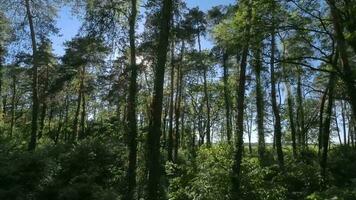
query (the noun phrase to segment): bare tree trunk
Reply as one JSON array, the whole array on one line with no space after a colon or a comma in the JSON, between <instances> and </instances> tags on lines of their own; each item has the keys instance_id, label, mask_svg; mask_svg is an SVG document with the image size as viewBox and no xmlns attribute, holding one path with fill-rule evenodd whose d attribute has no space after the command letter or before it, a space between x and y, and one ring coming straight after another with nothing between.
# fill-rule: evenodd
<instances>
[{"instance_id":1,"label":"bare tree trunk","mask_svg":"<svg viewBox=\"0 0 356 200\"><path fill-rule=\"evenodd\" d=\"M13 74L12 79L12 90L11 107L11 117L10 130L10 134L9 134L11 138L13 135L13 131L16 118L15 114L16 108L15 109L16 105L16 101L15 103L16 99L17 91L16 83L17 81L16 76L17 75Z\"/></svg>"},{"instance_id":2,"label":"bare tree trunk","mask_svg":"<svg viewBox=\"0 0 356 200\"><path fill-rule=\"evenodd\" d=\"M234 157L234 161L232 169L232 186L231 197L233 200L237 200L241 199L241 191L240 187L241 179L241 169L242 157L244 146L243 136L244 132L244 114L245 92L246 74L247 60L249 49L249 45L250 41L249 40L251 28L250 22L252 13L252 4L250 0L246 3L248 4L247 19L248 19L247 24L245 28L245 41L243 45L242 52L240 68L238 80L237 97L237 110L236 131L237 137L236 139Z\"/></svg>"},{"instance_id":3,"label":"bare tree trunk","mask_svg":"<svg viewBox=\"0 0 356 200\"><path fill-rule=\"evenodd\" d=\"M31 151L35 150L37 142L38 120L39 101L38 96L38 76L37 55L37 48L35 32L33 22L33 18L32 14L29 0L23 0L25 1L26 13L29 24L31 38L32 50L33 55L32 56L33 61L32 76L32 115L31 130L31 134L30 141L28 146L28 150Z\"/></svg>"},{"instance_id":4,"label":"bare tree trunk","mask_svg":"<svg viewBox=\"0 0 356 200\"><path fill-rule=\"evenodd\" d=\"M147 194L147 200L155 200L159 199L159 193L161 172L162 168L160 162L160 139L162 131L161 128L162 104L165 66L167 58L167 53L169 42L170 25L172 14L172 7L173 3L172 0L163 0L163 3L161 12L159 32L159 39L157 51L157 64L155 69L154 84L154 91L152 103L151 108L151 116L149 130L147 137L147 165L148 171Z\"/></svg>"},{"instance_id":5,"label":"bare tree trunk","mask_svg":"<svg viewBox=\"0 0 356 200\"><path fill-rule=\"evenodd\" d=\"M327 186L326 185L326 178L327 158L328 150L330 135L330 131L331 119L333 103L334 82L335 77L334 73L330 75L329 86L329 95L327 108L326 113L326 117L324 123L323 138L322 153L322 157L320 163L321 168L322 170L321 174L323 178L323 187Z\"/></svg>"},{"instance_id":6,"label":"bare tree trunk","mask_svg":"<svg viewBox=\"0 0 356 200\"><path fill-rule=\"evenodd\" d=\"M174 65L175 65L174 60L174 47L175 49L174 41L172 41L171 52L171 72L170 76L171 80L170 85L170 94L169 113L169 123L168 142L168 149L167 147L168 155L168 159L169 161L173 161L173 150L174 144L176 139L173 134L173 118L174 100L174 80L175 76Z\"/></svg>"},{"instance_id":7,"label":"bare tree trunk","mask_svg":"<svg viewBox=\"0 0 356 200\"><path fill-rule=\"evenodd\" d=\"M337 117L338 118L336 110L336 109L335 107L334 116L335 124L336 128L339 141L340 145L342 145L342 141L339 127L338 121Z\"/></svg>"},{"instance_id":8,"label":"bare tree trunk","mask_svg":"<svg viewBox=\"0 0 356 200\"><path fill-rule=\"evenodd\" d=\"M138 133L137 126L137 89L138 91L137 84L138 68L136 62L136 35L135 31L136 27L137 9L137 0L131 0L131 10L129 19L129 23L130 29L129 28L130 51L130 63L131 71L129 87L128 108L128 120L129 134L128 138L129 142L129 165L127 171L127 179L128 187L123 199L126 200L134 200L135 198L136 179L137 157L137 137Z\"/></svg>"},{"instance_id":9,"label":"bare tree trunk","mask_svg":"<svg viewBox=\"0 0 356 200\"><path fill-rule=\"evenodd\" d=\"M224 87L224 93L225 107L226 117L225 115L226 121L226 131L227 141L230 145L231 143L232 129L231 110L231 98L230 93L228 79L229 81L229 70L227 64L229 56L228 55L225 51L223 54L223 63L222 61L223 66L224 76L223 75Z\"/></svg>"},{"instance_id":10,"label":"bare tree trunk","mask_svg":"<svg viewBox=\"0 0 356 200\"><path fill-rule=\"evenodd\" d=\"M277 152L278 162L281 169L285 168L284 167L284 158L282 148L282 143L281 138L282 134L281 129L281 123L279 107L277 104L276 89L275 67L275 28L273 24L272 28L271 37L271 58L270 63L271 83L271 95L272 107L275 121L274 125L274 129L275 141Z\"/></svg>"},{"instance_id":11,"label":"bare tree trunk","mask_svg":"<svg viewBox=\"0 0 356 200\"><path fill-rule=\"evenodd\" d=\"M258 142L258 150L260 162L264 161L265 153L265 144L264 123L264 104L263 85L263 81L261 75L262 68L261 57L261 46L260 46L256 48L255 55L255 60L254 67L256 83L256 113L257 122Z\"/></svg>"},{"instance_id":12,"label":"bare tree trunk","mask_svg":"<svg viewBox=\"0 0 356 200\"><path fill-rule=\"evenodd\" d=\"M287 96L288 112L290 124L291 133L292 141L292 147L293 157L295 158L297 155L296 135L296 130L294 118L294 106L293 95L292 95L290 83L287 81L286 80Z\"/></svg>"}]
</instances>

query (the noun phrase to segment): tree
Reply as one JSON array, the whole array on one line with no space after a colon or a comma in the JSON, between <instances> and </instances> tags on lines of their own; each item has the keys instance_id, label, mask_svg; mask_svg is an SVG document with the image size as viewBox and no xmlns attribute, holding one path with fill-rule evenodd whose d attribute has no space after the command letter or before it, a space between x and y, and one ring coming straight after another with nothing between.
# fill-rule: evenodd
<instances>
[{"instance_id":1,"label":"tree","mask_svg":"<svg viewBox=\"0 0 356 200\"><path fill-rule=\"evenodd\" d=\"M137 146L137 116L136 111L137 103L137 80L138 68L136 62L136 38L135 34L137 13L137 0L131 0L131 11L129 20L129 24L130 28L129 27L130 53L130 64L131 70L129 91L128 104L128 111L129 143L129 164L127 172L128 188L125 198L127 200L134 200L134 193L136 185Z\"/></svg>"},{"instance_id":2,"label":"tree","mask_svg":"<svg viewBox=\"0 0 356 200\"><path fill-rule=\"evenodd\" d=\"M161 129L162 104L163 96L163 88L165 67L167 58L166 54L168 49L169 38L171 17L172 15L172 0L163 0L162 8L160 17L161 21L159 28L159 36L157 58L157 63L155 68L154 85L154 90L152 102L151 107L151 115L149 129L147 139L148 151L147 153L148 171L147 200L154 200L159 199L159 186L161 170L160 163L160 137L162 132Z\"/></svg>"}]
</instances>

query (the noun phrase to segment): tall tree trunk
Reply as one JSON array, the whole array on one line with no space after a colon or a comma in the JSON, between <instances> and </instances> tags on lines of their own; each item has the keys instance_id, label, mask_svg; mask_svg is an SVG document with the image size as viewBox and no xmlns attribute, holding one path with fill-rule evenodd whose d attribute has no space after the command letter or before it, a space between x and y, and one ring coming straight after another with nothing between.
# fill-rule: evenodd
<instances>
[{"instance_id":1,"label":"tall tree trunk","mask_svg":"<svg viewBox=\"0 0 356 200\"><path fill-rule=\"evenodd\" d=\"M271 83L271 96L272 106L274 117L274 134L276 147L277 151L278 163L281 169L285 168L284 167L284 160L282 148L282 145L281 136L282 138L281 123L280 115L279 106L277 105L276 88L275 65L275 45L276 47L275 40L275 28L273 24L272 26L271 39L271 52L270 63ZM274 23L274 19L272 19L272 23Z\"/></svg>"},{"instance_id":2,"label":"tall tree trunk","mask_svg":"<svg viewBox=\"0 0 356 200\"><path fill-rule=\"evenodd\" d=\"M5 53L5 49L1 46L0 47L0 133L3 133L3 126L2 126L4 122L4 113L2 107L3 109L3 95L2 97L3 91L3 65L4 59L3 57Z\"/></svg>"},{"instance_id":3,"label":"tall tree trunk","mask_svg":"<svg viewBox=\"0 0 356 200\"><path fill-rule=\"evenodd\" d=\"M341 63L343 67L342 70L342 78L346 86L347 92L350 98L350 103L352 107L354 117L356 117L356 92L355 79L353 76L353 71L349 63L349 60L347 52L347 46L344 35L343 30L344 29L343 25L341 21L341 13L339 13L335 0L326 0L330 8L335 34L336 44L337 42L337 48L339 52L340 56ZM334 65L335 68L338 65Z\"/></svg>"},{"instance_id":4,"label":"tall tree trunk","mask_svg":"<svg viewBox=\"0 0 356 200\"><path fill-rule=\"evenodd\" d=\"M304 116L303 99L302 80L302 69L298 68L297 77L297 111L298 129L299 145L304 149L306 145L305 134L305 129Z\"/></svg>"},{"instance_id":5,"label":"tall tree trunk","mask_svg":"<svg viewBox=\"0 0 356 200\"><path fill-rule=\"evenodd\" d=\"M49 67L47 64L46 69L46 74L44 86L43 96L42 101L42 105L40 119L40 127L38 133L38 139L40 139L41 138L43 133L44 125L47 109L47 99L49 83Z\"/></svg>"},{"instance_id":6,"label":"tall tree trunk","mask_svg":"<svg viewBox=\"0 0 356 200\"><path fill-rule=\"evenodd\" d=\"M295 158L297 155L296 135L296 130L294 118L294 106L293 95L292 95L290 83L289 84L288 80L286 81L287 95L288 113L290 125L292 141L292 147L293 157Z\"/></svg>"},{"instance_id":7,"label":"tall tree trunk","mask_svg":"<svg viewBox=\"0 0 356 200\"><path fill-rule=\"evenodd\" d=\"M37 142L38 120L39 101L38 96L38 77L37 56L37 48L36 39L33 21L33 17L32 14L29 0L23 0L25 1L26 13L29 24L31 38L32 50L33 67L32 70L32 115L31 128L31 132L30 141L28 146L28 150L31 151L35 150Z\"/></svg>"},{"instance_id":8,"label":"tall tree trunk","mask_svg":"<svg viewBox=\"0 0 356 200\"><path fill-rule=\"evenodd\" d=\"M328 91L328 87L324 92L322 97L321 102L319 118L319 128L318 145L318 155L320 156L323 145L323 130L324 116L324 112L326 99Z\"/></svg>"},{"instance_id":9,"label":"tall tree trunk","mask_svg":"<svg viewBox=\"0 0 356 200\"><path fill-rule=\"evenodd\" d=\"M130 63L131 71L129 87L128 106L128 125L129 131L128 129L129 153L129 162L127 172L127 179L128 187L123 199L126 200L134 200L135 198L136 179L137 157L137 137L138 133L137 128L137 90L138 92L137 84L138 68L136 62L136 35L135 28L136 30L137 7L137 0L131 0L131 11L129 21L130 30L129 28L130 52Z\"/></svg>"},{"instance_id":10,"label":"tall tree trunk","mask_svg":"<svg viewBox=\"0 0 356 200\"><path fill-rule=\"evenodd\" d=\"M182 141L183 141L183 134L180 134L180 124L181 110L183 83L183 73L182 68L181 66L183 61L184 55L185 46L185 42L183 41L182 43L180 59L180 64L178 65L177 72L177 82L175 106L175 135L176 139L175 143L173 159L176 161L178 157L178 150ZM182 117L182 121L184 121L184 117Z\"/></svg>"},{"instance_id":11,"label":"tall tree trunk","mask_svg":"<svg viewBox=\"0 0 356 200\"><path fill-rule=\"evenodd\" d=\"M224 88L224 92L225 110L226 114L225 118L226 122L226 133L227 141L230 145L231 143L232 130L231 111L231 98L230 93L228 79L229 81L229 77L228 60L229 56L224 50L222 63L223 67L223 74Z\"/></svg>"},{"instance_id":12,"label":"tall tree trunk","mask_svg":"<svg viewBox=\"0 0 356 200\"><path fill-rule=\"evenodd\" d=\"M17 75L13 74L12 79L12 89L11 106L11 117L10 130L10 134L9 134L11 138L13 135L13 131L16 118L15 114L16 108L16 100L17 90L16 83L17 81L16 76Z\"/></svg>"},{"instance_id":13,"label":"tall tree trunk","mask_svg":"<svg viewBox=\"0 0 356 200\"><path fill-rule=\"evenodd\" d=\"M234 157L234 161L232 169L232 191L231 197L233 200L237 200L241 199L241 191L240 187L241 179L241 169L242 157L244 146L243 136L244 132L244 113L245 91L246 75L247 59L249 50L250 36L252 8L252 4L250 0L248 0L247 23L245 29L245 41L243 45L242 52L240 68L239 73L239 77L237 77L238 82L237 95L237 109L236 132L236 139Z\"/></svg>"},{"instance_id":14,"label":"tall tree trunk","mask_svg":"<svg viewBox=\"0 0 356 200\"><path fill-rule=\"evenodd\" d=\"M211 126L210 115L210 109L209 94L208 89L207 76L208 66L205 66L205 64L201 63L203 66L203 79L204 93L204 97L207 114L206 127L206 131L204 135L206 136L206 143L208 147L211 146L211 139L210 130ZM198 43L199 53L202 53L200 33L198 33Z\"/></svg>"},{"instance_id":15,"label":"tall tree trunk","mask_svg":"<svg viewBox=\"0 0 356 200\"><path fill-rule=\"evenodd\" d=\"M80 83L78 91L77 107L76 110L73 123L73 131L71 140L74 142L78 137L79 135L79 117L82 103L82 99L84 87L84 67L81 68L79 76L80 80Z\"/></svg>"},{"instance_id":16,"label":"tall tree trunk","mask_svg":"<svg viewBox=\"0 0 356 200\"><path fill-rule=\"evenodd\" d=\"M164 77L165 67L167 59L167 53L169 42L170 25L172 14L172 0L163 0L163 3L161 12L159 32L159 39L157 51L157 62L155 70L154 83L154 90L152 103L151 108L151 117L148 135L147 136L147 145L148 149L147 156L148 173L147 192L147 200L155 200L159 199L159 193L161 172L160 155L160 148L161 125L162 107L163 93Z\"/></svg>"},{"instance_id":17,"label":"tall tree trunk","mask_svg":"<svg viewBox=\"0 0 356 200\"><path fill-rule=\"evenodd\" d=\"M339 141L339 144L342 145L342 141L340 131L338 120L337 112L335 108L334 115L334 117L336 129Z\"/></svg>"},{"instance_id":18,"label":"tall tree trunk","mask_svg":"<svg viewBox=\"0 0 356 200\"><path fill-rule=\"evenodd\" d=\"M328 95L329 94L328 100L328 104L327 106L325 120L323 124L324 125L323 136L322 143L323 141L322 150L322 156L320 162L321 169L321 173L323 180L323 184L324 188L326 186L325 181L326 183L326 176L327 158L328 150L330 134L331 117L332 113L333 101L334 83L335 75L333 74L330 75L329 86L328 85L329 89Z\"/></svg>"},{"instance_id":19,"label":"tall tree trunk","mask_svg":"<svg viewBox=\"0 0 356 200\"><path fill-rule=\"evenodd\" d=\"M256 119L257 123L258 141L258 152L260 161L261 163L264 159L265 155L265 145L264 124L264 104L263 85L263 81L261 75L262 68L261 57L261 46L259 46L255 51L255 59L254 66L256 85Z\"/></svg>"},{"instance_id":20,"label":"tall tree trunk","mask_svg":"<svg viewBox=\"0 0 356 200\"><path fill-rule=\"evenodd\" d=\"M346 103L342 100L341 101L341 112L343 125L343 129L344 143L346 147L347 142L347 138L346 125L346 121L345 112L346 108L345 107Z\"/></svg>"},{"instance_id":21,"label":"tall tree trunk","mask_svg":"<svg viewBox=\"0 0 356 200\"><path fill-rule=\"evenodd\" d=\"M80 130L78 138L79 139L81 140L85 138L85 132L86 126L85 128L86 116L86 96L84 90L82 94L81 111L80 128Z\"/></svg>"},{"instance_id":22,"label":"tall tree trunk","mask_svg":"<svg viewBox=\"0 0 356 200\"><path fill-rule=\"evenodd\" d=\"M174 80L175 76L174 65L175 67L174 58L174 47L175 49L174 41L172 41L171 52L171 71L170 76L171 80L170 85L170 94L169 113L169 123L168 142L168 149L167 147L168 155L168 159L169 161L173 161L173 149L176 138L173 134L173 119L174 101Z\"/></svg>"}]
</instances>

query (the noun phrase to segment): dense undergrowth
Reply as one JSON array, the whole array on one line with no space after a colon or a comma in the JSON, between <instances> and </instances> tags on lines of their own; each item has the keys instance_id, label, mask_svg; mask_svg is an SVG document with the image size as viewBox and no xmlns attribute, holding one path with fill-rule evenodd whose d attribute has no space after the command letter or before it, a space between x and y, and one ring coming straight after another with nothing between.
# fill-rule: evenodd
<instances>
[{"instance_id":1,"label":"dense undergrowth","mask_svg":"<svg viewBox=\"0 0 356 200\"><path fill-rule=\"evenodd\" d=\"M75 145L61 144L49 146L44 145L33 153L24 151L19 145L5 141L0 143L0 200L7 200L92 200L111 200L120 199L125 190L125 170L127 166L125 148L119 140L108 139L86 139ZM286 162L284 171L280 171L273 155L273 149L269 150L267 160L261 165L254 151L251 155L246 151L242 167L242 199L251 200L290 200L305 199L312 200L337 199L352 200L356 199L356 150L349 148L335 147L330 152L327 187L323 190L321 186L317 152L309 150L303 154L303 159L293 159L290 152L286 149ZM174 200L223 200L229 198L231 166L233 162L232 157L233 149L228 144L215 144L211 148L203 147L191 151L182 150L176 164L165 162L165 171L167 179L162 180L163 189L167 191L167 198ZM140 155L138 173L138 195L144 199L145 172L144 155Z\"/></svg>"}]
</instances>

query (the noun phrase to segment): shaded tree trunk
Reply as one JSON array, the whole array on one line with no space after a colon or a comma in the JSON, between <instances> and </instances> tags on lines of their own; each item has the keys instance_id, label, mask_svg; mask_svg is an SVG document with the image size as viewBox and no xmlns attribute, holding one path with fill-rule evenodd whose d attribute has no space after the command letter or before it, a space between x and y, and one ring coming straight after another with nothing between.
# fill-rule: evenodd
<instances>
[{"instance_id":1,"label":"shaded tree trunk","mask_svg":"<svg viewBox=\"0 0 356 200\"><path fill-rule=\"evenodd\" d=\"M278 161L280 168L284 169L284 160L282 148L282 143L281 139L282 135L281 128L281 123L279 107L277 104L276 89L275 65L275 36L275 28L273 24L272 26L271 39L271 52L270 63L271 83L271 96L272 106L274 117L274 129L275 145L276 145Z\"/></svg>"},{"instance_id":2,"label":"shaded tree trunk","mask_svg":"<svg viewBox=\"0 0 356 200\"><path fill-rule=\"evenodd\" d=\"M137 10L137 0L131 0L131 10L129 20L129 26L130 54L130 64L131 70L129 87L128 104L128 125L129 131L128 129L129 162L127 171L126 175L127 183L127 190L124 196L123 200L134 200L135 198L136 179L137 159L137 143L138 145L137 138L138 133L137 126L137 92L138 88L137 84L138 68L136 62L136 34L135 30L136 26Z\"/></svg>"},{"instance_id":3,"label":"shaded tree trunk","mask_svg":"<svg viewBox=\"0 0 356 200\"><path fill-rule=\"evenodd\" d=\"M322 143L323 141L322 150L322 156L320 162L321 169L321 173L323 180L323 187L327 186L326 185L326 174L327 162L328 150L330 134L331 119L332 113L333 101L334 83L335 75L331 73L329 83L328 102L326 112L326 114L323 126L323 136Z\"/></svg>"},{"instance_id":4,"label":"shaded tree trunk","mask_svg":"<svg viewBox=\"0 0 356 200\"><path fill-rule=\"evenodd\" d=\"M28 0L23 0L25 1L26 13L29 24L30 33L31 39L33 64L32 71L32 115L31 128L31 132L30 141L28 146L28 150L31 151L35 150L37 142L38 120L39 103L38 94L38 77L37 56L37 48L36 39L33 21L33 18L30 5L30 1Z\"/></svg>"},{"instance_id":5,"label":"shaded tree trunk","mask_svg":"<svg viewBox=\"0 0 356 200\"><path fill-rule=\"evenodd\" d=\"M14 136L13 135L14 126L16 119L15 113L16 109L16 101L17 89L16 84L17 80L16 78L16 74L13 74L12 79L12 87L11 85L12 90L11 105L11 115L10 132L10 137Z\"/></svg>"},{"instance_id":6,"label":"shaded tree trunk","mask_svg":"<svg viewBox=\"0 0 356 200\"><path fill-rule=\"evenodd\" d=\"M171 52L171 71L170 76L171 80L170 85L170 94L169 113L169 123L168 142L168 149L167 147L168 155L168 161L173 161L173 151L174 145L176 138L173 134L173 119L174 101L174 80L175 76L174 65L175 67L174 58L174 47L175 49L174 41L172 41Z\"/></svg>"},{"instance_id":7,"label":"shaded tree trunk","mask_svg":"<svg viewBox=\"0 0 356 200\"><path fill-rule=\"evenodd\" d=\"M264 160L265 154L265 145L264 124L264 102L263 87L263 83L261 75L262 70L261 55L261 47L257 47L255 51L255 58L254 67L256 83L255 90L256 88L256 111L258 139L258 151L260 162Z\"/></svg>"},{"instance_id":8,"label":"shaded tree trunk","mask_svg":"<svg viewBox=\"0 0 356 200\"><path fill-rule=\"evenodd\" d=\"M232 129L231 110L231 98L230 93L228 79L229 81L229 70L227 64L229 56L228 55L225 51L223 54L223 63L222 61L223 67L223 74L224 88L224 92L225 110L226 114L225 118L226 122L226 135L228 143L231 144Z\"/></svg>"},{"instance_id":9,"label":"shaded tree trunk","mask_svg":"<svg viewBox=\"0 0 356 200\"><path fill-rule=\"evenodd\" d=\"M247 13L247 23L245 29L245 41L243 45L239 74L239 77L237 77L238 82L237 95L237 109L236 132L236 139L234 157L234 162L232 168L232 186L231 197L233 200L237 200L241 199L241 190L240 186L241 180L241 169L242 157L244 146L243 136L244 132L244 112L245 92L246 74L247 60L249 49L249 45L250 41L249 41L251 25L250 26L251 21L252 9L252 4L250 0L248 0L247 4L248 8Z\"/></svg>"},{"instance_id":10,"label":"shaded tree trunk","mask_svg":"<svg viewBox=\"0 0 356 200\"><path fill-rule=\"evenodd\" d=\"M295 158L297 155L296 135L296 130L294 118L294 103L292 94L291 89L290 82L289 84L288 80L286 81L287 95L288 113L290 125L292 141L292 147L293 157Z\"/></svg>"},{"instance_id":11,"label":"shaded tree trunk","mask_svg":"<svg viewBox=\"0 0 356 200\"><path fill-rule=\"evenodd\" d=\"M159 193L161 172L162 168L160 162L160 148L161 124L162 108L163 92L164 78L165 66L167 58L167 53L169 42L170 25L172 14L172 0L163 0L163 3L161 12L159 32L159 38L157 51L157 62L154 74L154 90L152 103L151 108L151 116L149 129L147 137L147 148L148 146L147 157L148 178L147 187L147 200L155 200L159 199Z\"/></svg>"}]
</instances>

